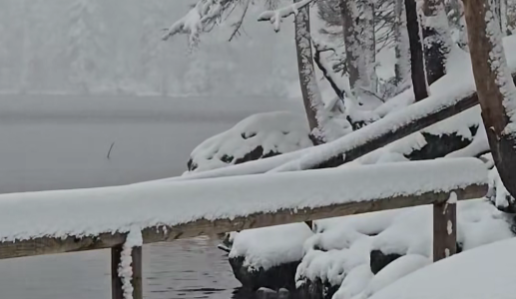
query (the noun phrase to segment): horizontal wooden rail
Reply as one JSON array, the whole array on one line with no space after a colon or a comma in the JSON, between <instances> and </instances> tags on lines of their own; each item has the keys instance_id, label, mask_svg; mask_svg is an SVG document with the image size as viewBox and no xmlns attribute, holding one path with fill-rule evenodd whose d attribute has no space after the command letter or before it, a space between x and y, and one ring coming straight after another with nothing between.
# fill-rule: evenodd
<instances>
[{"instance_id":1,"label":"horizontal wooden rail","mask_svg":"<svg viewBox=\"0 0 516 299\"><path fill-rule=\"evenodd\" d=\"M229 218L212 221L203 219L174 226L158 226L143 228L142 233L144 244L171 241L182 238L189 238L204 235L213 236L221 233L246 229L278 225L343 216L430 204L443 203L449 199L451 193L455 193L458 200L474 199L484 197L487 191L487 185L481 184L453 190L449 192L429 192L416 195L380 198L370 201L362 201L316 207L295 209L285 209L272 212L263 212L251 214L244 217ZM81 237L69 236L65 238L43 237L27 240L17 240L0 243L0 259L5 259L48 254L52 254L119 247L125 242L126 233L102 233L95 236Z\"/></svg>"}]
</instances>

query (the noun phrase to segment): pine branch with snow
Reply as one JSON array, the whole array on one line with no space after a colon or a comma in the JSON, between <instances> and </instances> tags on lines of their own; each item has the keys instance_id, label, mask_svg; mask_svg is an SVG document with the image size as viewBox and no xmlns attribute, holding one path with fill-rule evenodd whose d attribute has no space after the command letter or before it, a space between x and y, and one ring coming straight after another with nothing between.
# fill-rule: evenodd
<instances>
[{"instance_id":1,"label":"pine branch with snow","mask_svg":"<svg viewBox=\"0 0 516 299\"><path fill-rule=\"evenodd\" d=\"M166 31L162 38L163 40L167 40L173 36L180 33L189 35L190 44L197 44L200 34L208 30L221 21L223 13L238 3L238 0L200 0L196 4L185 16L173 23L170 27L165 30Z\"/></svg>"},{"instance_id":2,"label":"pine branch with snow","mask_svg":"<svg viewBox=\"0 0 516 299\"><path fill-rule=\"evenodd\" d=\"M314 0L302 0L290 5L273 10L269 10L265 11L258 17L258 21L270 21L274 29L277 33L280 29L280 25L283 19L291 15L297 15L300 9L311 4Z\"/></svg>"}]
</instances>

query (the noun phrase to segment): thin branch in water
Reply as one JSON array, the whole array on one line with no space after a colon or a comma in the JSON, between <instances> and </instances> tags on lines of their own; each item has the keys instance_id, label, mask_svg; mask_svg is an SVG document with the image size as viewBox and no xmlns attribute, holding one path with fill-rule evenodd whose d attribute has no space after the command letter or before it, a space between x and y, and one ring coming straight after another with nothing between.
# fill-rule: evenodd
<instances>
[{"instance_id":1,"label":"thin branch in water","mask_svg":"<svg viewBox=\"0 0 516 299\"><path fill-rule=\"evenodd\" d=\"M115 143L116 142L112 142L112 143L109 149L107 154L107 158L108 160L110 159L110 155Z\"/></svg>"}]
</instances>

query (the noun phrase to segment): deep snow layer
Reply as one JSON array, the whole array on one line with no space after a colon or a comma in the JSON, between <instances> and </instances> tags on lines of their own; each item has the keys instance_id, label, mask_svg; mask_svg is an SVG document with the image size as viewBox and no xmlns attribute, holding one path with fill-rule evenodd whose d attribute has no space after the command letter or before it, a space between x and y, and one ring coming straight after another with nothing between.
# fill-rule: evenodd
<instances>
[{"instance_id":1,"label":"deep snow layer","mask_svg":"<svg viewBox=\"0 0 516 299\"><path fill-rule=\"evenodd\" d=\"M125 186L76 190L5 194L0 196L0 240L4 241L45 236L94 235L103 232L127 231L135 227L139 228L158 225L175 225L204 218L208 220L244 216L258 212L272 212L282 209L325 206L333 204L370 200L384 197L417 194L439 190L444 192L474 184L485 184L487 180L487 170L484 164L476 159L461 159L398 163L391 165L375 165L288 173L268 174L194 181L141 183Z\"/></svg>"},{"instance_id":2,"label":"deep snow layer","mask_svg":"<svg viewBox=\"0 0 516 299\"><path fill-rule=\"evenodd\" d=\"M516 292L516 286L513 273L516 266L516 260L513 255L516 250L516 239L511 239L498 242L454 256L431 265L399 280L370 298L373 299L487 299L513 299Z\"/></svg>"}]
</instances>

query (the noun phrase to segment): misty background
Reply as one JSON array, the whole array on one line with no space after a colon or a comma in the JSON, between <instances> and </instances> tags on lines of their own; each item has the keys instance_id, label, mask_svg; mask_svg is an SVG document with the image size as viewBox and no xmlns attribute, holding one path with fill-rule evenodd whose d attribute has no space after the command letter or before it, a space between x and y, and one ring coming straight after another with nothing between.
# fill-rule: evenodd
<instances>
[{"instance_id":1,"label":"misty background","mask_svg":"<svg viewBox=\"0 0 516 299\"><path fill-rule=\"evenodd\" d=\"M235 96L256 95L274 97L283 97L289 94L289 90L297 86L295 51L292 36L291 19L279 34L275 34L269 24L256 22L256 15L265 8L259 4L251 7L241 34L229 43L232 22L231 17L204 37L198 48L189 49L186 36L178 36L166 42L162 41L163 30L187 12L193 1L187 0L0 0L0 92L4 94L120 94L144 96L148 95L185 96Z\"/></svg>"}]
</instances>

